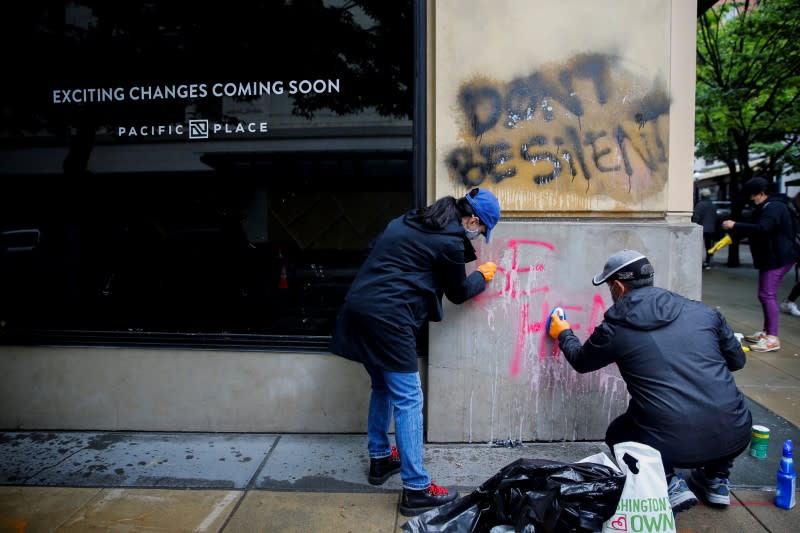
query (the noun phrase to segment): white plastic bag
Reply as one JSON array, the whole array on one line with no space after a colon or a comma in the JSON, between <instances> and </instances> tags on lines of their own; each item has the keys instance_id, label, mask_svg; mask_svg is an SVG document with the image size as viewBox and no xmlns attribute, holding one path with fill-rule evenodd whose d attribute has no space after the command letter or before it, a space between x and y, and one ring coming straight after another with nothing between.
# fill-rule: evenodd
<instances>
[{"instance_id":1,"label":"white plastic bag","mask_svg":"<svg viewBox=\"0 0 800 533\"><path fill-rule=\"evenodd\" d=\"M639 532L639 531L676 533L675 521L669 501L667 485L660 452L649 446L638 442L624 442L613 446L618 468L627 475L624 486L615 514L603 525L602 533Z\"/></svg>"},{"instance_id":2,"label":"white plastic bag","mask_svg":"<svg viewBox=\"0 0 800 533\"><path fill-rule=\"evenodd\" d=\"M578 461L579 463L586 462L594 463L603 465L611 468L618 472L621 472L616 463L603 452L599 452L591 456L586 457Z\"/></svg>"}]
</instances>

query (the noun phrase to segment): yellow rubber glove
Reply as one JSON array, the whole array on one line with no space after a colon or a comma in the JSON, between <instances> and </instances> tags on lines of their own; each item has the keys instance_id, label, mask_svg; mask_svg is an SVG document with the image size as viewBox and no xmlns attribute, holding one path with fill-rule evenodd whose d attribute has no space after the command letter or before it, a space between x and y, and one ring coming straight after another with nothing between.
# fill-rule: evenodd
<instances>
[{"instance_id":1,"label":"yellow rubber glove","mask_svg":"<svg viewBox=\"0 0 800 533\"><path fill-rule=\"evenodd\" d=\"M490 261L482 264L477 267L477 270L481 272L486 282L488 282L492 280L495 274L497 269L497 265L493 262Z\"/></svg>"},{"instance_id":2,"label":"yellow rubber glove","mask_svg":"<svg viewBox=\"0 0 800 533\"><path fill-rule=\"evenodd\" d=\"M565 318L565 314L561 308L555 308L551 313L549 322L548 333L553 340L558 340L560 333L568 329L572 328Z\"/></svg>"},{"instance_id":3,"label":"yellow rubber glove","mask_svg":"<svg viewBox=\"0 0 800 533\"><path fill-rule=\"evenodd\" d=\"M732 240L729 234L727 234L710 248L707 251L708 254L713 254L715 253L724 247L732 244Z\"/></svg>"}]
</instances>

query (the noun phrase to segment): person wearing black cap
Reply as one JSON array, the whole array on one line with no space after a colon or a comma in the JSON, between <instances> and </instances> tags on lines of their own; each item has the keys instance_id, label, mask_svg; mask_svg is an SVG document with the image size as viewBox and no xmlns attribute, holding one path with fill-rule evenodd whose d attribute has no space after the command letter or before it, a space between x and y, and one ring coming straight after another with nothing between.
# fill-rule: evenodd
<instances>
[{"instance_id":1,"label":"person wearing black cap","mask_svg":"<svg viewBox=\"0 0 800 533\"><path fill-rule=\"evenodd\" d=\"M565 318L555 312L551 314L548 334L559 343L560 349L571 366L580 373L592 372L615 362L626 384L630 399L627 411L611 422L606 432L605 442L612 450L615 444L632 440L646 444L661 452L673 512L684 511L697 503L697 498L676 468L692 468L690 481L711 504L730 505L728 478L733 459L749 446L752 417L741 392L736 385L732 373L745 365L745 353L725 318L714 308L653 285L654 268L646 256L638 251L625 249L611 256L600 273L592 279L593 285L607 284L614 304L604 313L604 319L591 333L587 341L582 344Z\"/></svg>"},{"instance_id":2,"label":"person wearing black cap","mask_svg":"<svg viewBox=\"0 0 800 533\"><path fill-rule=\"evenodd\" d=\"M763 318L763 329L745 337L747 341L753 343L750 349L760 352L772 352L780 349L779 330L779 305L777 296L781 280L789 272L800 257L793 241L794 229L791 215L785 203L774 198L768 194L769 183L765 179L756 177L748 180L743 186L742 191L755 205L751 223L728 220L722 222L723 229L731 230L748 237L754 267L759 271L757 296L762 306Z\"/></svg>"},{"instance_id":3,"label":"person wearing black cap","mask_svg":"<svg viewBox=\"0 0 800 533\"><path fill-rule=\"evenodd\" d=\"M445 197L426 207L414 210L391 221L373 244L369 255L352 283L339 312L330 350L334 353L363 364L371 379L371 392L367 425L368 449L370 464L368 479L371 484L380 485L399 471L403 486L399 509L404 516L413 516L453 500L459 495L432 482L423 464L423 396L418 368L417 337L427 321L440 321L443 317L442 297L446 296L452 303L460 304L484 291L486 284L492 280L497 268L493 261L477 265L477 270L467 275L464 265L477 259L471 241L483 234L487 242L500 217L500 205L494 194L486 189L474 188L462 198ZM394 418L396 447L390 444L389 428Z\"/></svg>"}]
</instances>

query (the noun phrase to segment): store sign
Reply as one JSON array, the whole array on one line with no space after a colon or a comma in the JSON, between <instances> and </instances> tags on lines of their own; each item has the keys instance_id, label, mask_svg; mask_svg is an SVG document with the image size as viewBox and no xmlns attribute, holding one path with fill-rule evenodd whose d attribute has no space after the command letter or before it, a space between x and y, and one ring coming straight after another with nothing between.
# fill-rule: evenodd
<instances>
[{"instance_id":1,"label":"store sign","mask_svg":"<svg viewBox=\"0 0 800 533\"><path fill-rule=\"evenodd\" d=\"M52 94L52 105L74 104L83 105L96 103L125 102L129 103L172 100L196 100L206 98L258 99L265 96L340 93L340 79L305 80L199 83L164 85L137 85L128 87L72 88L53 89ZM268 121L232 122L211 121L206 119L193 119L183 123L158 123L114 126L114 133L119 138L139 139L157 137L199 139L269 133Z\"/></svg>"},{"instance_id":2,"label":"store sign","mask_svg":"<svg viewBox=\"0 0 800 533\"><path fill-rule=\"evenodd\" d=\"M128 87L76 88L56 89L52 91L52 104L77 104L109 102L167 100L172 99L196 99L210 97L223 97L246 98L274 95L280 95L340 93L340 79L317 79L311 80L269 81L180 84L174 85L148 85Z\"/></svg>"},{"instance_id":3,"label":"store sign","mask_svg":"<svg viewBox=\"0 0 800 533\"><path fill-rule=\"evenodd\" d=\"M187 124L166 124L131 126L119 126L116 132L117 136L123 138L170 137L187 137L191 139L207 139L211 136L221 136L251 134L268 134L268 122L226 123L213 122L204 119L202 120L189 120Z\"/></svg>"}]
</instances>

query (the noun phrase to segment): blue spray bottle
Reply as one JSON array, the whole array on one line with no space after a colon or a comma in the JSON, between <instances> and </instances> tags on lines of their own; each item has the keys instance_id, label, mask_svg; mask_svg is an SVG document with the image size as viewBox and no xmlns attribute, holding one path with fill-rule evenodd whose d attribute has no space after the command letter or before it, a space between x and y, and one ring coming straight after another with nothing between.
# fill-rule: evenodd
<instances>
[{"instance_id":1,"label":"blue spray bottle","mask_svg":"<svg viewBox=\"0 0 800 533\"><path fill-rule=\"evenodd\" d=\"M793 445L792 441L787 439L783 445L782 456L777 474L775 505L782 508L789 509L793 508L796 504L795 490L796 486L796 475L793 463Z\"/></svg>"}]
</instances>

